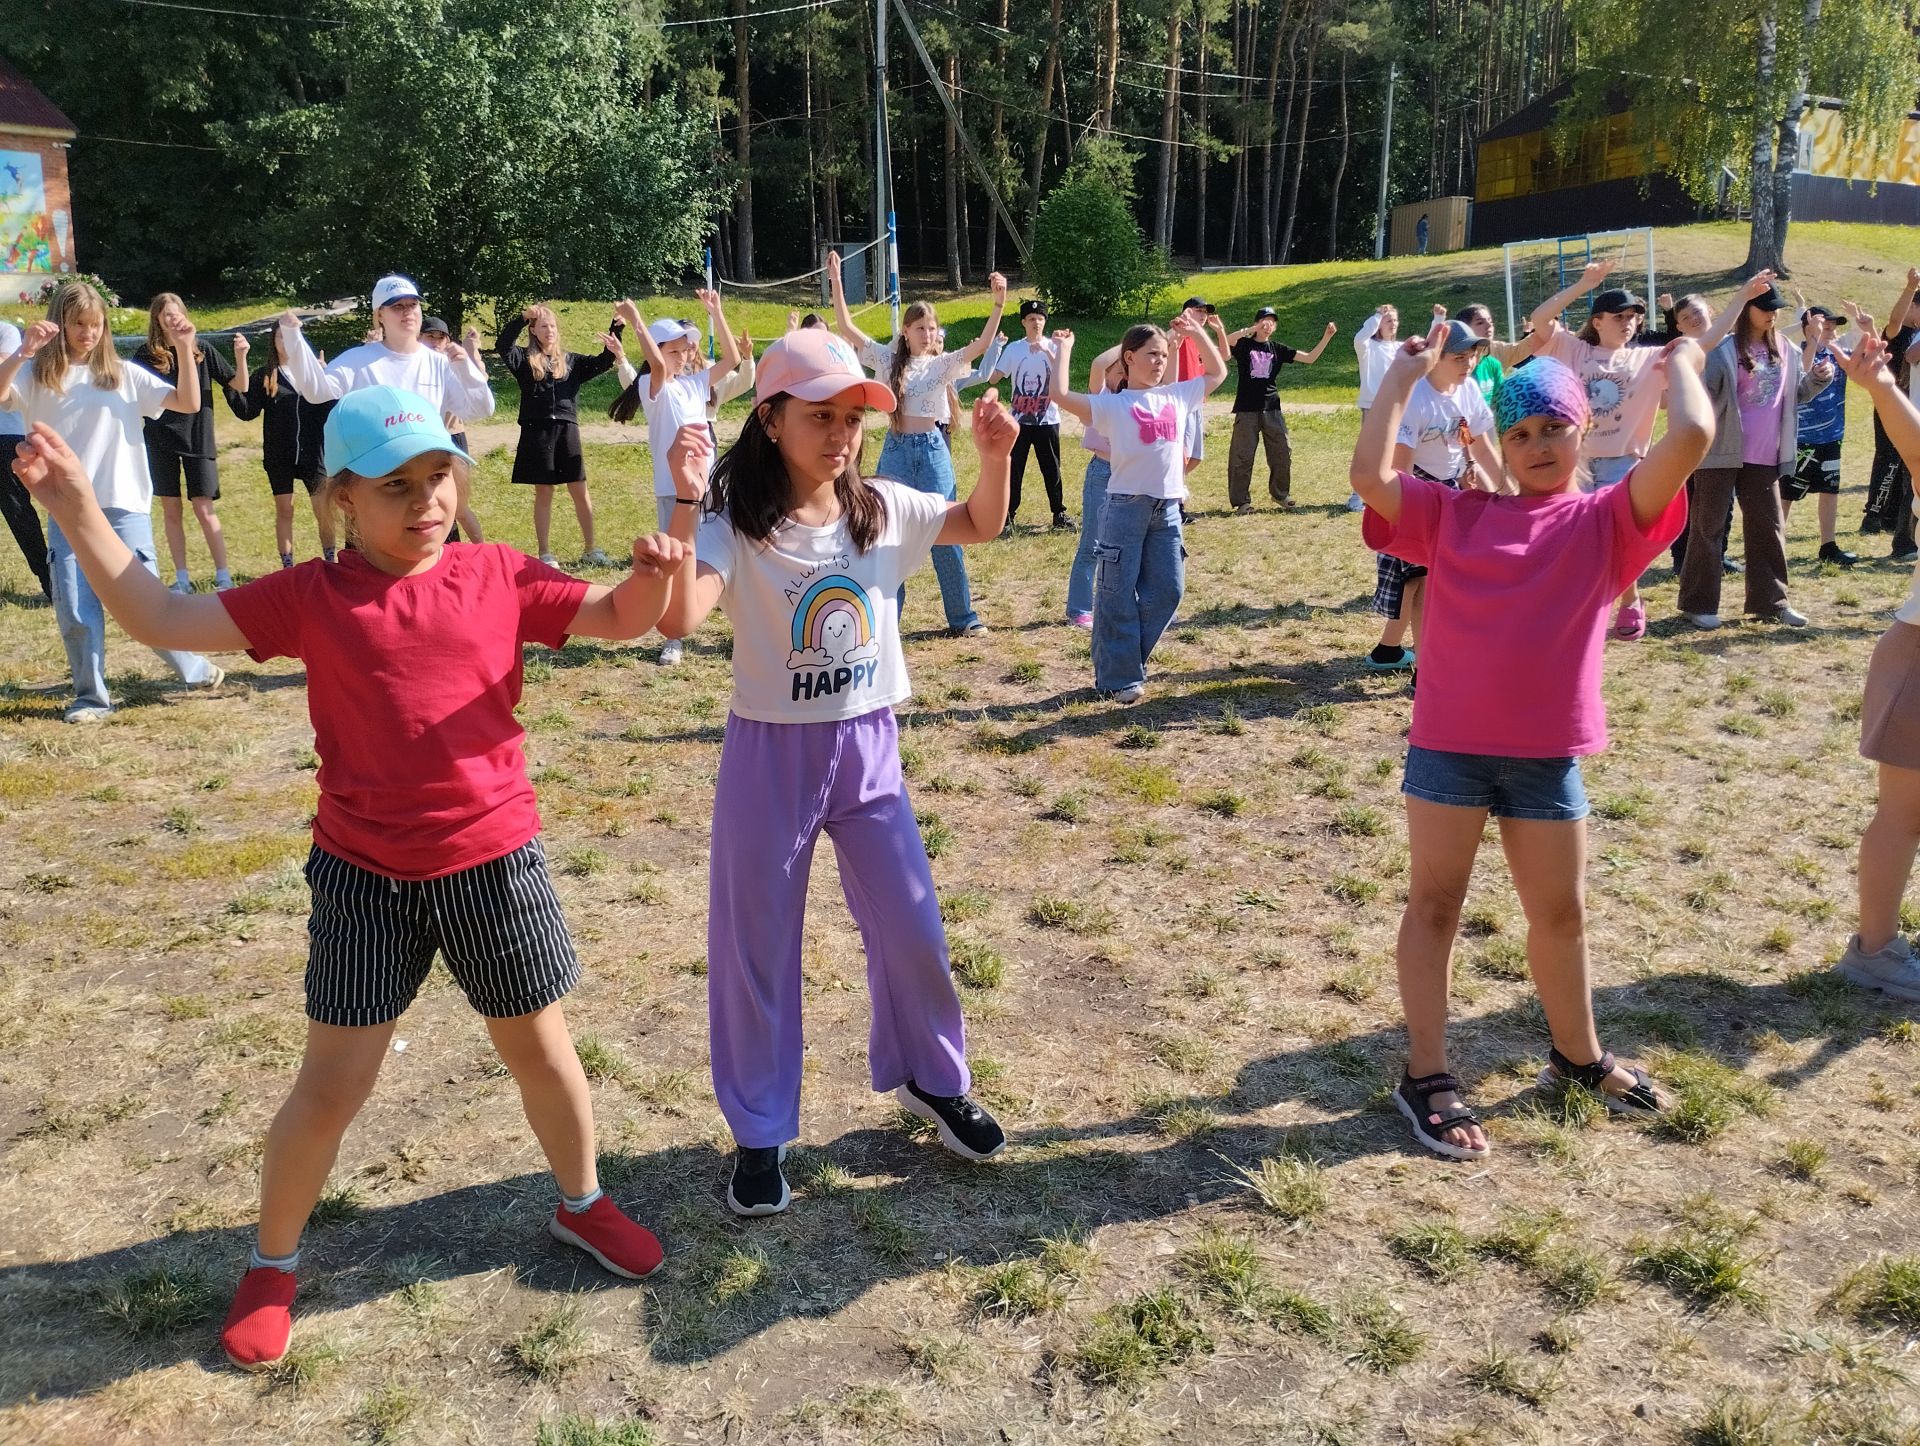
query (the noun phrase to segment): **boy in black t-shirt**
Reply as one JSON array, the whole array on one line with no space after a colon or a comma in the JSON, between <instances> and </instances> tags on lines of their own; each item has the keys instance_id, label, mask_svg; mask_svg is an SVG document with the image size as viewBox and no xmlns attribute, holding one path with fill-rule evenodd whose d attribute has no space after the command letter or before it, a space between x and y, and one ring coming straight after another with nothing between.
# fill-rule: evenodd
<instances>
[{"instance_id":1,"label":"boy in black t-shirt","mask_svg":"<svg viewBox=\"0 0 1920 1446\"><path fill-rule=\"evenodd\" d=\"M1263 443L1268 465L1268 491L1282 510L1295 510L1291 496L1291 453L1287 430L1277 393L1278 367L1289 363L1310 364L1317 361L1337 327L1329 320L1320 340L1310 351L1302 352L1272 341L1278 314L1269 306L1260 308L1251 325L1224 338L1236 366L1238 380L1233 404L1234 424L1228 462L1230 504L1238 514L1251 513L1251 480L1256 448Z\"/></svg>"}]
</instances>

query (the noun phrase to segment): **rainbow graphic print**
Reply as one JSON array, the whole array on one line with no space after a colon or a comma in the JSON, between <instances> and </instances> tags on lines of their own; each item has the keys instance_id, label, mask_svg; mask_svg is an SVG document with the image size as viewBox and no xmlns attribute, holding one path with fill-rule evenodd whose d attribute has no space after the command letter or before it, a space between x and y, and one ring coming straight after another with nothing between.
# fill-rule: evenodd
<instances>
[{"instance_id":1,"label":"rainbow graphic print","mask_svg":"<svg viewBox=\"0 0 1920 1446\"><path fill-rule=\"evenodd\" d=\"M878 621L873 601L860 584L842 574L829 574L812 581L795 605L792 621L792 652L787 663L790 669L818 669L840 664L866 663L878 658Z\"/></svg>"}]
</instances>

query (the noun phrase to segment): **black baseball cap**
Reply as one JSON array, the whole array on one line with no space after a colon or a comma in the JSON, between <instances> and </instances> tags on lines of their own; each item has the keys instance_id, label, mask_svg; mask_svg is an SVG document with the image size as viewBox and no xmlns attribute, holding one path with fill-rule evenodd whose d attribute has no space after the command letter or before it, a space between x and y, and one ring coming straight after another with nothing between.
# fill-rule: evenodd
<instances>
[{"instance_id":1,"label":"black baseball cap","mask_svg":"<svg viewBox=\"0 0 1920 1446\"><path fill-rule=\"evenodd\" d=\"M1030 315L1047 316L1047 306L1042 299L1030 298L1021 302L1019 309L1019 316L1024 318Z\"/></svg>"},{"instance_id":2,"label":"black baseball cap","mask_svg":"<svg viewBox=\"0 0 1920 1446\"><path fill-rule=\"evenodd\" d=\"M1212 314L1216 307L1197 296L1191 296L1182 304L1182 310L1193 309L1199 309Z\"/></svg>"},{"instance_id":3,"label":"black baseball cap","mask_svg":"<svg viewBox=\"0 0 1920 1446\"><path fill-rule=\"evenodd\" d=\"M1767 290L1749 301L1747 305L1770 311L1777 312L1787 307L1789 303L1776 286L1770 285Z\"/></svg>"},{"instance_id":4,"label":"black baseball cap","mask_svg":"<svg viewBox=\"0 0 1920 1446\"><path fill-rule=\"evenodd\" d=\"M1823 318L1833 324L1836 330L1842 329L1850 325L1850 320L1846 316L1819 305L1810 305L1800 318L1803 324L1808 317L1817 316Z\"/></svg>"},{"instance_id":5,"label":"black baseball cap","mask_svg":"<svg viewBox=\"0 0 1920 1446\"><path fill-rule=\"evenodd\" d=\"M1634 312L1644 315L1647 309L1644 300L1625 288L1609 288L1596 293L1591 306L1591 313L1595 315Z\"/></svg>"},{"instance_id":6,"label":"black baseball cap","mask_svg":"<svg viewBox=\"0 0 1920 1446\"><path fill-rule=\"evenodd\" d=\"M1269 318L1277 319L1277 312L1272 306L1263 306L1256 311L1254 319L1256 321Z\"/></svg>"},{"instance_id":7,"label":"black baseball cap","mask_svg":"<svg viewBox=\"0 0 1920 1446\"><path fill-rule=\"evenodd\" d=\"M422 318L420 331L423 336L434 332L450 335L450 328L445 320L436 316L428 315Z\"/></svg>"}]
</instances>

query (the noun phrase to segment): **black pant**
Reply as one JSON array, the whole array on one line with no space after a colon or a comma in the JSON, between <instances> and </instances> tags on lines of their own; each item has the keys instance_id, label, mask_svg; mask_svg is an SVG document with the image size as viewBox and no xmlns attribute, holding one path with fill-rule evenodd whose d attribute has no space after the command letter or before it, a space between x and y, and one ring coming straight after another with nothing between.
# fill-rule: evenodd
<instances>
[{"instance_id":1,"label":"black pant","mask_svg":"<svg viewBox=\"0 0 1920 1446\"><path fill-rule=\"evenodd\" d=\"M17 447L25 438L18 435L0 435L0 512L44 595L51 599L51 593L46 540L38 514L29 494L13 473L12 466Z\"/></svg>"},{"instance_id":2,"label":"black pant","mask_svg":"<svg viewBox=\"0 0 1920 1446\"><path fill-rule=\"evenodd\" d=\"M1874 421L1874 449L1863 523L1878 523L1878 529L1893 533L1892 550L1897 554L1914 548L1914 525L1912 479L1904 462L1876 414Z\"/></svg>"},{"instance_id":3,"label":"black pant","mask_svg":"<svg viewBox=\"0 0 1920 1446\"><path fill-rule=\"evenodd\" d=\"M1059 460L1059 426L1055 424L1021 424L1011 455L1011 474L1009 504L1009 521L1018 511L1021 501L1023 476L1029 449L1038 461L1052 513L1055 517L1065 511Z\"/></svg>"}]
</instances>

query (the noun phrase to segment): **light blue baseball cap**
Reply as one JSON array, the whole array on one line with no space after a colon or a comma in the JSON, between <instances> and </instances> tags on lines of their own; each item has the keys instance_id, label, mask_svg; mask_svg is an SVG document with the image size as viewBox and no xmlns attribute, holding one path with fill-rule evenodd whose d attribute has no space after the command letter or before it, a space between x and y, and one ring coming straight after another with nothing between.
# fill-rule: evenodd
<instances>
[{"instance_id":1,"label":"light blue baseball cap","mask_svg":"<svg viewBox=\"0 0 1920 1446\"><path fill-rule=\"evenodd\" d=\"M471 463L473 459L453 442L436 407L413 392L391 386L378 386L352 392L339 401L327 418L324 429L323 465L329 474L348 472L367 477L388 476L420 453L442 450Z\"/></svg>"}]
</instances>

